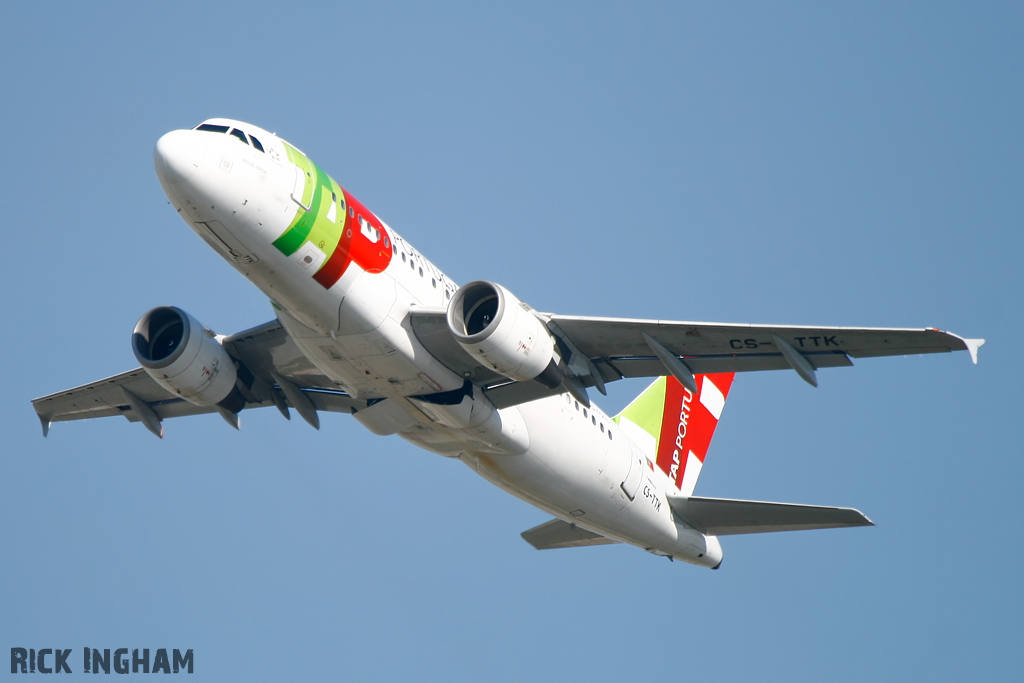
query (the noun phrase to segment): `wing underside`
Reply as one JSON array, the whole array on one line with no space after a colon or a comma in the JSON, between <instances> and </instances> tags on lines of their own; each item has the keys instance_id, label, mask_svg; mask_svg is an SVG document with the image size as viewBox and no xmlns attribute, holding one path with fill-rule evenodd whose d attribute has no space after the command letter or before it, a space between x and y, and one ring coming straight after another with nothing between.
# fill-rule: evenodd
<instances>
[{"instance_id":1,"label":"wing underside","mask_svg":"<svg viewBox=\"0 0 1024 683\"><path fill-rule=\"evenodd\" d=\"M976 363L977 349L985 340L966 339L934 328L868 328L759 325L586 317L538 314L559 343L563 364L582 387L593 387L624 378L653 377L676 373L655 350L657 346L682 363L687 373L704 374L794 369L810 382L815 384L814 374L817 369L852 366L854 358L937 353L967 350ZM444 309L418 308L411 313L412 328L419 341L446 366L479 385L498 408L513 405L564 392L562 387L549 388L536 381L513 382L481 365L457 344L447 328Z\"/></svg>"},{"instance_id":2,"label":"wing underside","mask_svg":"<svg viewBox=\"0 0 1024 683\"><path fill-rule=\"evenodd\" d=\"M284 409L288 406L295 407L274 377L275 373L296 387L317 411L349 413L366 405L342 392L304 356L277 321L273 321L226 338L221 342L238 364L238 387L246 400L245 409L273 406ZM32 402L46 435L50 423L122 415L132 422L144 421L129 403L125 391L148 406L160 420L170 418L218 412L216 408L197 406L168 391L151 378L142 367L114 376L36 399Z\"/></svg>"}]
</instances>

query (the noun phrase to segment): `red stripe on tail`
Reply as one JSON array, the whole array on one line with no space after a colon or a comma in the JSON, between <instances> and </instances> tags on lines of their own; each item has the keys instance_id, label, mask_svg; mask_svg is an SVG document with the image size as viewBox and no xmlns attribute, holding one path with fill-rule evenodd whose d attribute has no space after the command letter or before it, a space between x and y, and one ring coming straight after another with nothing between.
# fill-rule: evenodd
<instances>
[{"instance_id":1,"label":"red stripe on tail","mask_svg":"<svg viewBox=\"0 0 1024 683\"><path fill-rule=\"evenodd\" d=\"M669 477L677 489L682 485L689 452L703 463L720 416L721 408L732 384L734 372L694 376L700 393L694 395L671 376L667 377L666 396L657 459L657 464ZM720 412L718 417L712 413L708 406Z\"/></svg>"}]
</instances>

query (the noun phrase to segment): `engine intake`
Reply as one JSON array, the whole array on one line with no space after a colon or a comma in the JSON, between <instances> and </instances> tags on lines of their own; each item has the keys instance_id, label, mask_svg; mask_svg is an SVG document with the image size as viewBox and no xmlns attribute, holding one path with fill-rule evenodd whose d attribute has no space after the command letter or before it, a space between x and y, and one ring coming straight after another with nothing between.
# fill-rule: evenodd
<instances>
[{"instance_id":1,"label":"engine intake","mask_svg":"<svg viewBox=\"0 0 1024 683\"><path fill-rule=\"evenodd\" d=\"M557 387L563 378L555 360L554 342L544 323L535 316L530 308L502 286L488 281L475 281L459 289L449 305L447 312L447 324L456 341L483 365L511 379L525 381L536 379L549 387Z\"/></svg>"},{"instance_id":2,"label":"engine intake","mask_svg":"<svg viewBox=\"0 0 1024 683\"><path fill-rule=\"evenodd\" d=\"M144 314L135 327L132 337L132 347L136 358L150 376L165 389L198 406L219 406L237 414L244 405L244 400L236 389L236 368L229 354L214 337L214 333L180 308L163 306L155 308Z\"/></svg>"}]
</instances>

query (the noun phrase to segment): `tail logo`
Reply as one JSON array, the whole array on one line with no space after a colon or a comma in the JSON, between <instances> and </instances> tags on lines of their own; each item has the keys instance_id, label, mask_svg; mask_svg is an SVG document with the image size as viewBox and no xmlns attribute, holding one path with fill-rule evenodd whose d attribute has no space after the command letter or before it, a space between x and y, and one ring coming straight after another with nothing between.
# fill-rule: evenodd
<instances>
[{"instance_id":1,"label":"tail logo","mask_svg":"<svg viewBox=\"0 0 1024 683\"><path fill-rule=\"evenodd\" d=\"M667 377L666 384L665 414L663 419L657 458L658 464L669 477L675 487L686 495L691 495L701 470L713 435L724 408L725 400L733 379L733 373L696 376L699 392L699 400L673 377Z\"/></svg>"},{"instance_id":2,"label":"tail logo","mask_svg":"<svg viewBox=\"0 0 1024 683\"><path fill-rule=\"evenodd\" d=\"M659 378L634 400L615 420L625 431L633 443L640 447L683 495L691 495L702 467L712 438L723 410L735 373L695 375L698 391L696 396L671 376Z\"/></svg>"},{"instance_id":3,"label":"tail logo","mask_svg":"<svg viewBox=\"0 0 1024 683\"><path fill-rule=\"evenodd\" d=\"M690 416L690 407L693 397L692 393L683 386L682 404L678 420L678 426L676 430L675 447L672 454L672 460L668 474L673 483L678 489L678 477L681 464L680 450L684 448L684 443L687 433L689 414Z\"/></svg>"}]
</instances>

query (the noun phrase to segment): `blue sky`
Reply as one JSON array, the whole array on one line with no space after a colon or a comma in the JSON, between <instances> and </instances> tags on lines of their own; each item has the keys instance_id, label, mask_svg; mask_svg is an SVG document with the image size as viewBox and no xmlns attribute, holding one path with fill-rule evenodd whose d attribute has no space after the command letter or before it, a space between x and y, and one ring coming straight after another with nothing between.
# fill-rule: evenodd
<instances>
[{"instance_id":1,"label":"blue sky","mask_svg":"<svg viewBox=\"0 0 1024 683\"><path fill-rule=\"evenodd\" d=\"M0 456L0 647L72 647L71 669L81 671L81 647L194 648L197 679L302 680L622 680L639 676L730 680L1005 679L1020 670L1022 587L1021 305L1024 11L1019 3L645 3L522 3L326 3L299 8L249 3L3 4L0 80L7 160L0 168L7 248L2 252L4 380ZM936 327L989 340L974 368L965 354L858 361L855 368L822 371L815 391L790 372L740 375L733 386L697 494L859 507L876 528L725 538L723 569L714 573L619 546L538 553L517 536L548 517L478 479L466 468L392 438L374 437L345 415L326 416L319 433L272 410L246 413L238 434L215 415L167 423L164 441L121 419L56 425L43 440L29 399L135 367L128 336L140 314L157 304L179 305L218 332L230 333L271 319L268 301L198 239L169 207L152 170L152 147L162 133L215 116L239 118L276 131L307 154L458 282L492 278L541 310L574 314L793 324ZM617 413L644 385L621 381L601 404Z\"/></svg>"}]
</instances>

